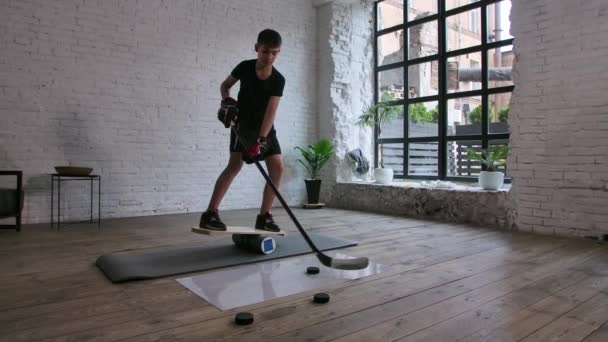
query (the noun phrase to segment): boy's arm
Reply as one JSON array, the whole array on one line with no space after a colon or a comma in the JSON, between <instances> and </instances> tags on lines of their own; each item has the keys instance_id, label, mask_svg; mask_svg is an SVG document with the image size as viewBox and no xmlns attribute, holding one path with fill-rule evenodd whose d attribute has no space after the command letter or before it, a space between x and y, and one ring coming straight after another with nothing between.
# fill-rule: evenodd
<instances>
[{"instance_id":1,"label":"boy's arm","mask_svg":"<svg viewBox=\"0 0 608 342\"><path fill-rule=\"evenodd\" d=\"M229 75L221 84L220 88L222 100L223 99L227 98L225 97L230 97L230 88L239 80L231 75Z\"/></svg>"},{"instance_id":2,"label":"boy's arm","mask_svg":"<svg viewBox=\"0 0 608 342\"><path fill-rule=\"evenodd\" d=\"M259 134L260 137L267 137L273 125L280 99L280 96L271 96L269 99L264 116L261 128Z\"/></svg>"}]
</instances>

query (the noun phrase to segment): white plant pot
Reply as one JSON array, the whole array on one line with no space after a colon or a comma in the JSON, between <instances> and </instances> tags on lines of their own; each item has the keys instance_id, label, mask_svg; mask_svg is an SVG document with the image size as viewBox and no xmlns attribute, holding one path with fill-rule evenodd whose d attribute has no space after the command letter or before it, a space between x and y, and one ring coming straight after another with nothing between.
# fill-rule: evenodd
<instances>
[{"instance_id":1,"label":"white plant pot","mask_svg":"<svg viewBox=\"0 0 608 342\"><path fill-rule=\"evenodd\" d=\"M374 171L374 177L376 182L382 184L389 184L392 182L394 173L393 174L393 169L387 168L376 168Z\"/></svg>"},{"instance_id":2,"label":"white plant pot","mask_svg":"<svg viewBox=\"0 0 608 342\"><path fill-rule=\"evenodd\" d=\"M498 190L504 183L504 174L501 172L495 172L481 171L479 177L478 181L480 186L485 190Z\"/></svg>"}]
</instances>

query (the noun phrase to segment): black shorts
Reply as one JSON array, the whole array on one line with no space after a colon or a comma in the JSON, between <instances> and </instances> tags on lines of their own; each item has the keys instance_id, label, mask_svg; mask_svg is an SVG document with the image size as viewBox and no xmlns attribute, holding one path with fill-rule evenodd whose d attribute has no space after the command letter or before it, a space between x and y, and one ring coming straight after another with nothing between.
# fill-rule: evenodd
<instances>
[{"instance_id":1,"label":"black shorts","mask_svg":"<svg viewBox=\"0 0 608 342\"><path fill-rule=\"evenodd\" d=\"M260 159L263 160L267 156L281 154L281 148L278 140L276 136L276 131L273 130L269 133L267 141L268 141L268 147L262 155ZM243 152L243 145L238 141L235 133L231 130L230 141L230 152Z\"/></svg>"}]
</instances>

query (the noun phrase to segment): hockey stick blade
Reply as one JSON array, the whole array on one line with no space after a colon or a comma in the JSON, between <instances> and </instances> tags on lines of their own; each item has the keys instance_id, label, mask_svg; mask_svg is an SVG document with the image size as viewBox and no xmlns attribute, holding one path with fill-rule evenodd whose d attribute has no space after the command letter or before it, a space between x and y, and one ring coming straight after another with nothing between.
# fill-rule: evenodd
<instances>
[{"instance_id":1,"label":"hockey stick blade","mask_svg":"<svg viewBox=\"0 0 608 342\"><path fill-rule=\"evenodd\" d=\"M345 270L358 270L367 268L369 264L369 259L365 257L354 258L348 259L343 259L333 258L320 252L316 254L318 258L323 265L336 269Z\"/></svg>"}]
</instances>

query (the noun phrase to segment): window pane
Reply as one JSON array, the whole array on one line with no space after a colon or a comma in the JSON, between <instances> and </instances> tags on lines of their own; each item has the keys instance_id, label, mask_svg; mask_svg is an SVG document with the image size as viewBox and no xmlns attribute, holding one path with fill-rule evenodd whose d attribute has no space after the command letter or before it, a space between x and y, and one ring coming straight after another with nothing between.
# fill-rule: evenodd
<instances>
[{"instance_id":1,"label":"window pane","mask_svg":"<svg viewBox=\"0 0 608 342\"><path fill-rule=\"evenodd\" d=\"M408 149L408 175L413 176L437 176L439 163L438 154L438 143L433 142L431 143L410 143Z\"/></svg>"},{"instance_id":2,"label":"window pane","mask_svg":"<svg viewBox=\"0 0 608 342\"><path fill-rule=\"evenodd\" d=\"M491 133L509 133L508 119L509 111L509 107L511 96L510 92L504 93L493 94L489 96L489 120L490 124L489 131Z\"/></svg>"},{"instance_id":3,"label":"window pane","mask_svg":"<svg viewBox=\"0 0 608 342\"><path fill-rule=\"evenodd\" d=\"M401 62L404 60L403 41L403 30L399 30L394 32L388 33L378 37L377 47L378 49L377 57L379 66L394 63Z\"/></svg>"},{"instance_id":4,"label":"window pane","mask_svg":"<svg viewBox=\"0 0 608 342\"><path fill-rule=\"evenodd\" d=\"M511 45L499 48L488 50L488 87L492 88L504 86L509 86L513 85L512 74L512 69L514 57Z\"/></svg>"},{"instance_id":5,"label":"window pane","mask_svg":"<svg viewBox=\"0 0 608 342\"><path fill-rule=\"evenodd\" d=\"M491 42L513 38L510 34L510 19L509 17L511 9L511 0L507 0L488 5L487 9L488 25L488 41Z\"/></svg>"},{"instance_id":6,"label":"window pane","mask_svg":"<svg viewBox=\"0 0 608 342\"><path fill-rule=\"evenodd\" d=\"M446 10L448 10L466 5L470 3L478 2L480 0L446 0Z\"/></svg>"},{"instance_id":7,"label":"window pane","mask_svg":"<svg viewBox=\"0 0 608 342\"><path fill-rule=\"evenodd\" d=\"M384 167L388 168L392 168L394 172L394 176L404 176L404 156L403 143L388 143L386 144L382 144L381 148Z\"/></svg>"},{"instance_id":8,"label":"window pane","mask_svg":"<svg viewBox=\"0 0 608 342\"><path fill-rule=\"evenodd\" d=\"M473 176L478 175L481 170L481 164L478 160L470 159L467 155L467 151L470 149L481 153L481 142L477 140L468 141L464 141L451 141L447 143L448 169L447 175L451 177L458 176Z\"/></svg>"},{"instance_id":9,"label":"window pane","mask_svg":"<svg viewBox=\"0 0 608 342\"><path fill-rule=\"evenodd\" d=\"M456 50L476 46L481 44L481 34L480 7L472 10L447 17L447 27L448 51Z\"/></svg>"},{"instance_id":10,"label":"window pane","mask_svg":"<svg viewBox=\"0 0 608 342\"><path fill-rule=\"evenodd\" d=\"M391 113L386 113L395 119L385 121L380 128L381 129L380 136L382 138L404 138L403 113L403 105L396 106L392 106L387 109Z\"/></svg>"},{"instance_id":11,"label":"window pane","mask_svg":"<svg viewBox=\"0 0 608 342\"><path fill-rule=\"evenodd\" d=\"M413 26L408 31L409 38L408 51L408 59L413 59L426 56L434 55L438 53L438 37L437 20Z\"/></svg>"},{"instance_id":12,"label":"window pane","mask_svg":"<svg viewBox=\"0 0 608 342\"><path fill-rule=\"evenodd\" d=\"M378 73L378 81L379 93L381 97L380 101L387 101L400 99L404 99L404 81L403 68L397 68L393 69L387 70Z\"/></svg>"},{"instance_id":13,"label":"window pane","mask_svg":"<svg viewBox=\"0 0 608 342\"><path fill-rule=\"evenodd\" d=\"M481 142L477 140L473 141L456 141L448 142L447 148L448 158L448 176L478 176L480 171L482 170L482 166L479 161L472 159L467 156L467 151L471 149L478 153L482 153ZM508 139L502 140L493 140L489 141L490 147L497 145L502 146L508 145ZM500 166L496 169L499 171L506 172L505 166Z\"/></svg>"},{"instance_id":14,"label":"window pane","mask_svg":"<svg viewBox=\"0 0 608 342\"><path fill-rule=\"evenodd\" d=\"M447 100L447 109L448 127L447 131L449 136L456 135L470 135L481 134L481 117L482 113L481 100L481 96L475 96Z\"/></svg>"},{"instance_id":15,"label":"window pane","mask_svg":"<svg viewBox=\"0 0 608 342\"><path fill-rule=\"evenodd\" d=\"M408 21L411 21L432 15L437 13L437 1L433 0L408 0Z\"/></svg>"},{"instance_id":16,"label":"window pane","mask_svg":"<svg viewBox=\"0 0 608 342\"><path fill-rule=\"evenodd\" d=\"M438 63L435 61L429 62L412 65L408 67L408 94L409 98L413 98L436 95L438 94Z\"/></svg>"},{"instance_id":17,"label":"window pane","mask_svg":"<svg viewBox=\"0 0 608 342\"><path fill-rule=\"evenodd\" d=\"M378 26L378 30L389 28L403 23L403 0L386 0L378 3L378 16L377 20Z\"/></svg>"},{"instance_id":18,"label":"window pane","mask_svg":"<svg viewBox=\"0 0 608 342\"><path fill-rule=\"evenodd\" d=\"M448 92L450 93L482 89L481 88L482 83L481 62L481 52L477 52L455 56L448 59L447 67L448 75Z\"/></svg>"},{"instance_id":19,"label":"window pane","mask_svg":"<svg viewBox=\"0 0 608 342\"><path fill-rule=\"evenodd\" d=\"M427 102L412 104L409 105L408 117L409 121L408 123L409 129L409 137L434 137L438 136L438 104L436 100L431 102Z\"/></svg>"}]
</instances>

